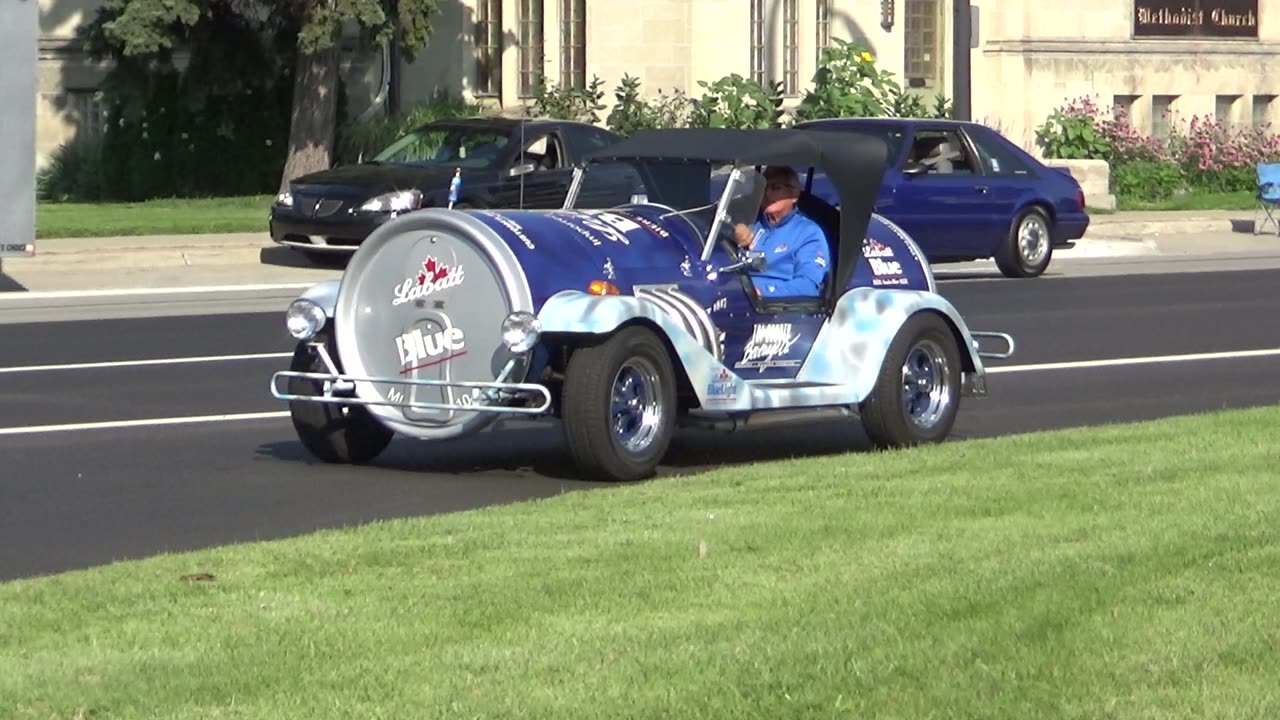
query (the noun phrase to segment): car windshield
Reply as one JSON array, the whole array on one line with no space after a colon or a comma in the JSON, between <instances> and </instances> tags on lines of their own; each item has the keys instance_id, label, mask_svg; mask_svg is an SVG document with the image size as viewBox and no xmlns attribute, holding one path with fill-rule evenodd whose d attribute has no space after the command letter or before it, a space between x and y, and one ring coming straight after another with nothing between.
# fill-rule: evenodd
<instances>
[{"instance_id":1,"label":"car windshield","mask_svg":"<svg viewBox=\"0 0 1280 720\"><path fill-rule=\"evenodd\" d=\"M496 165L509 140L506 134L492 129L450 126L446 127L428 125L411 132L395 142L372 159L376 162L416 165L441 165L474 169L488 169Z\"/></svg>"},{"instance_id":2,"label":"car windshield","mask_svg":"<svg viewBox=\"0 0 1280 720\"><path fill-rule=\"evenodd\" d=\"M581 170L577 193L570 198L572 209L604 209L632 203L647 203L661 205L703 225L705 230L710 224L735 168L735 164L638 159L591 163ZM726 208L732 221L749 223L755 220L764 186L763 177L754 168L746 167L741 169Z\"/></svg>"}]
</instances>

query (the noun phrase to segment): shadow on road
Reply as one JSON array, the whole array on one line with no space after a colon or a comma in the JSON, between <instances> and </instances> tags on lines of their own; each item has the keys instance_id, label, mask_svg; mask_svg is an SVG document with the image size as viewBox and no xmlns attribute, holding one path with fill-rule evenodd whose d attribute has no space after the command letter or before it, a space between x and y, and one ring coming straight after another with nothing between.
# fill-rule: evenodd
<instances>
[{"instance_id":1,"label":"shadow on road","mask_svg":"<svg viewBox=\"0 0 1280 720\"><path fill-rule=\"evenodd\" d=\"M605 484L580 475L565 446L558 422L535 428L499 429L469 437L432 443L398 437L369 467L369 471L386 470L439 475L486 475L492 473L528 474L544 478L579 482L586 486ZM732 465L868 451L871 447L859 423L850 421L807 424L726 433L687 429L678 430L657 476L684 475ZM262 444L257 450L257 456L290 463L324 466L295 441Z\"/></svg>"},{"instance_id":2,"label":"shadow on road","mask_svg":"<svg viewBox=\"0 0 1280 720\"><path fill-rule=\"evenodd\" d=\"M350 256L346 253L330 253L318 252L310 253L284 246L275 246L261 249L260 254L260 262L265 265L310 269L344 269Z\"/></svg>"},{"instance_id":3,"label":"shadow on road","mask_svg":"<svg viewBox=\"0 0 1280 720\"><path fill-rule=\"evenodd\" d=\"M0 272L0 292L25 292L29 289L2 272Z\"/></svg>"}]
</instances>

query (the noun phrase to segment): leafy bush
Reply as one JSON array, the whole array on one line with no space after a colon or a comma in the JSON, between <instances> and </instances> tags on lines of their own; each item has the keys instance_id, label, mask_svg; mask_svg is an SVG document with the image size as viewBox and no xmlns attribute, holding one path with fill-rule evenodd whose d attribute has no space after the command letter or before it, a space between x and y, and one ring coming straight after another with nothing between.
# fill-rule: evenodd
<instances>
[{"instance_id":1,"label":"leafy bush","mask_svg":"<svg viewBox=\"0 0 1280 720\"><path fill-rule=\"evenodd\" d=\"M796 121L841 117L882 117L948 118L952 113L951 103L943 95L936 98L931 111L918 94L905 90L894 78L893 73L875 68L874 55L861 45L833 37L832 44L822 50L818 69L813 78L813 88L807 91L793 114Z\"/></svg>"},{"instance_id":2,"label":"leafy bush","mask_svg":"<svg viewBox=\"0 0 1280 720\"><path fill-rule=\"evenodd\" d=\"M708 90L693 103L688 123L694 127L729 128L738 129L779 127L781 123L783 94L781 83L774 83L767 89L757 82L735 73L711 83L699 80L699 85Z\"/></svg>"},{"instance_id":3,"label":"leafy bush","mask_svg":"<svg viewBox=\"0 0 1280 720\"><path fill-rule=\"evenodd\" d=\"M1048 118L1035 132L1038 144L1047 159L1109 159L1113 148L1099 128L1097 106L1090 98L1072 100L1065 108L1056 108Z\"/></svg>"},{"instance_id":4,"label":"leafy bush","mask_svg":"<svg viewBox=\"0 0 1280 720\"><path fill-rule=\"evenodd\" d=\"M557 86L553 83L540 82L534 90L534 113L542 117L584 122L595 124L600 121L599 113L606 107L601 103L605 92L600 89L604 81L593 75L592 80L586 88L576 88L569 86Z\"/></svg>"},{"instance_id":5,"label":"leafy bush","mask_svg":"<svg viewBox=\"0 0 1280 720\"><path fill-rule=\"evenodd\" d=\"M615 92L615 105L606 120L608 127L622 136L628 136L641 129L682 127L686 124L692 101L677 89L669 97L659 91L657 98L646 99L641 95L639 79L625 74Z\"/></svg>"},{"instance_id":6,"label":"leafy bush","mask_svg":"<svg viewBox=\"0 0 1280 720\"><path fill-rule=\"evenodd\" d=\"M447 118L480 116L484 111L484 105L449 96L447 92L437 91L428 101L415 105L406 112L375 118L362 122L355 121L346 123L339 127L335 137L334 164L350 164L359 162L362 158L373 156L415 128L433 121Z\"/></svg>"},{"instance_id":7,"label":"leafy bush","mask_svg":"<svg viewBox=\"0 0 1280 720\"><path fill-rule=\"evenodd\" d=\"M1113 167L1110 180L1112 192L1119 197L1131 200L1158 201L1168 199L1185 188L1186 180L1181 169L1175 164L1169 162L1150 160L1141 160L1117 164Z\"/></svg>"},{"instance_id":8,"label":"leafy bush","mask_svg":"<svg viewBox=\"0 0 1280 720\"><path fill-rule=\"evenodd\" d=\"M1139 133L1123 110L1118 108L1105 112L1090 96L1072 99L1063 107L1057 108L1037 131L1038 143L1049 158L1081 158L1106 160L1111 166L1113 192L1119 197L1145 201L1165 199L1184 189L1223 192L1252 190L1256 182L1256 163L1280 159L1280 137L1270 132L1269 126L1258 128L1228 127L1213 119L1193 116L1185 127L1173 114L1168 114L1169 136L1163 140Z\"/></svg>"},{"instance_id":9,"label":"leafy bush","mask_svg":"<svg viewBox=\"0 0 1280 720\"><path fill-rule=\"evenodd\" d=\"M100 137L89 135L78 135L71 140L61 145L52 153L46 166L36 174L37 198L43 202L96 201L103 197L102 152L103 143Z\"/></svg>"},{"instance_id":10,"label":"leafy bush","mask_svg":"<svg viewBox=\"0 0 1280 720\"><path fill-rule=\"evenodd\" d=\"M1227 192L1253 189L1256 184L1256 163L1280 159L1280 137L1269 132L1269 126L1262 128L1228 128L1216 120L1194 116L1190 119L1185 135L1174 122L1167 142L1170 156L1177 159L1192 188L1210 191Z\"/></svg>"}]
</instances>

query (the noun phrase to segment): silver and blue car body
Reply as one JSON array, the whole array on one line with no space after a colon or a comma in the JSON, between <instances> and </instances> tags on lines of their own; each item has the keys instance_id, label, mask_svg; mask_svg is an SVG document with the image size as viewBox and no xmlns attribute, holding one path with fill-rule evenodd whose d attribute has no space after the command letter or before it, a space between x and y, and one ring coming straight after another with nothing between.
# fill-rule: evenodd
<instances>
[{"instance_id":1,"label":"silver and blue car body","mask_svg":"<svg viewBox=\"0 0 1280 720\"><path fill-rule=\"evenodd\" d=\"M651 474L677 424L735 428L772 418L811 419L818 413L871 417L868 433L877 444L902 446L943 439L950 430L961 397L985 394L984 355L1009 356L1013 341L1006 334L974 332L937 289L927 260L903 229L870 211L885 152L871 141L850 149L801 131L650 131L596 153L580 170L562 210L420 210L379 227L355 253L341 278L309 289L288 310L289 331L300 340L294 364L272 377L272 394L291 403L301 439L316 454L331 460L360 461L374 458L392 434L436 441L480 431L502 416L560 417L575 456L593 478L627 480ZM760 167L770 164L825 166L844 194L839 211L814 196L802 197L800 207L826 231L833 265L821 297L764 300L755 292L750 271L768 259L744 254L729 240L732 224L753 222L763 188ZM1008 347L998 354L979 350L985 336L999 337Z\"/></svg>"}]
</instances>

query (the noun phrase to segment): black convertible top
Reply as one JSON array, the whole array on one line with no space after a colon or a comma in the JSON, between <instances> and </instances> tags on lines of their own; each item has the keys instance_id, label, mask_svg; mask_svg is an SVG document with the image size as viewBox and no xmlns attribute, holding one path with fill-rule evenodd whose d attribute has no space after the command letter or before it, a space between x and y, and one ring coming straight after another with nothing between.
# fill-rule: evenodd
<instances>
[{"instance_id":1,"label":"black convertible top","mask_svg":"<svg viewBox=\"0 0 1280 720\"><path fill-rule=\"evenodd\" d=\"M838 289L846 288L853 273L888 163L888 147L882 139L859 134L789 129L750 129L676 128L638 131L629 138L585 155L585 162L649 160L700 162L735 162L747 165L782 165L807 167L824 172L831 181L840 199L839 253L833 281L828 284L828 299L834 301Z\"/></svg>"}]
</instances>

